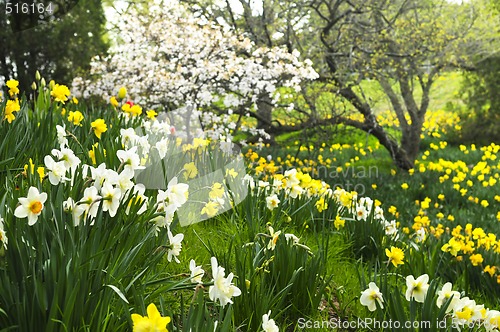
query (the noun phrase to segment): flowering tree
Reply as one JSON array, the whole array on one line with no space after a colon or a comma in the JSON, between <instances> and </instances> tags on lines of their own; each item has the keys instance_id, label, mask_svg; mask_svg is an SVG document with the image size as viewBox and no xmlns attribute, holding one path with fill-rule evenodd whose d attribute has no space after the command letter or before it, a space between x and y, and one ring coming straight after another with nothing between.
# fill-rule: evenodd
<instances>
[{"instance_id":1,"label":"flowering tree","mask_svg":"<svg viewBox=\"0 0 500 332\"><path fill-rule=\"evenodd\" d=\"M109 98L108 93L122 86L128 87L130 95L135 101L168 111L184 107L191 114L202 115L196 112L211 109L212 113L205 112L201 118L204 125L218 123L231 130L245 129L244 121L245 117L255 118L261 133L270 128L272 123L271 111L278 106L293 108L293 104L281 105L281 95L285 92L299 91L302 80L316 78L318 74L312 69L310 61L301 62L297 51L289 53L285 48L257 47L247 38L237 36L229 30L196 17L175 0L167 0L151 6L146 14L140 14L136 8L121 17L118 25L121 41L106 58L94 58L89 78L77 78L73 83L73 91L78 91L84 96L94 94ZM252 128L251 134L258 133Z\"/></svg>"},{"instance_id":2,"label":"flowering tree","mask_svg":"<svg viewBox=\"0 0 500 332\"><path fill-rule=\"evenodd\" d=\"M247 33L256 43L266 45L285 45L290 48L297 48L313 59L315 67L321 76L315 82L320 88L310 90L304 97L305 105L295 105L298 112L318 113L317 118L308 117L298 125L277 127L279 133L295 131L313 127L329 127L339 123L356 128L374 136L387 150L397 166L407 170L413 167L415 159L419 152L420 137L431 98L431 92L435 82L444 71L458 68L468 70L475 69L471 60L486 59L498 50L498 33L490 27L498 25L498 16L493 15L490 7L481 1L464 1L460 4L455 2L442 0L423 0L419 1L401 0L390 1L372 0L268 0L260 1L238 0L229 1L197 0L181 0L190 4L192 10L207 18L217 18L237 31ZM364 91L362 83L368 80L376 81L399 122L398 135L393 136L377 119L370 91ZM358 117L345 116L345 108L357 113ZM330 95L326 103L324 97L326 93Z\"/></svg>"}]
</instances>

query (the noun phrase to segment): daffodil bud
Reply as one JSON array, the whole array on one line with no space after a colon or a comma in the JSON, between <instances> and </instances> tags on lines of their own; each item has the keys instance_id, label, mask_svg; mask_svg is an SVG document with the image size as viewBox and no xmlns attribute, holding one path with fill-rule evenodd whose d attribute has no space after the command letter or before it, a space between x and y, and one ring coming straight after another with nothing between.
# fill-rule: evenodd
<instances>
[{"instance_id":1,"label":"daffodil bud","mask_svg":"<svg viewBox=\"0 0 500 332\"><path fill-rule=\"evenodd\" d=\"M34 92L37 88L37 86L35 82L33 82L31 86L32 90L34 90Z\"/></svg>"},{"instance_id":2,"label":"daffodil bud","mask_svg":"<svg viewBox=\"0 0 500 332\"><path fill-rule=\"evenodd\" d=\"M118 92L118 97L120 100L125 98L127 93L127 91L125 87L121 87Z\"/></svg>"},{"instance_id":3,"label":"daffodil bud","mask_svg":"<svg viewBox=\"0 0 500 332\"><path fill-rule=\"evenodd\" d=\"M46 86L46 82L44 78L41 78L41 79L40 83L42 88L44 88Z\"/></svg>"},{"instance_id":4,"label":"daffodil bud","mask_svg":"<svg viewBox=\"0 0 500 332\"><path fill-rule=\"evenodd\" d=\"M35 78L38 82L41 78L41 76L39 71L37 69L35 76Z\"/></svg>"},{"instance_id":5,"label":"daffodil bud","mask_svg":"<svg viewBox=\"0 0 500 332\"><path fill-rule=\"evenodd\" d=\"M49 83L49 88L52 89L53 89L55 85L55 81L53 80L52 79Z\"/></svg>"}]
</instances>

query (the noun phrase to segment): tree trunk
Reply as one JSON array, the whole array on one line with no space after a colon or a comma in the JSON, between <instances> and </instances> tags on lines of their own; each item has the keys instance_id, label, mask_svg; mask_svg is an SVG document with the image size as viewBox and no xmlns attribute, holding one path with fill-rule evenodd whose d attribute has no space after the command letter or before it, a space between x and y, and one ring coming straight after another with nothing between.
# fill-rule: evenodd
<instances>
[{"instance_id":1,"label":"tree trunk","mask_svg":"<svg viewBox=\"0 0 500 332\"><path fill-rule=\"evenodd\" d=\"M397 167L406 171L413 168L415 159L417 154L420 140L420 132L422 124L421 122L413 124L407 128L408 133L405 135L403 130L403 137L406 137L405 143L400 145L398 143L394 138L390 137L384 129L379 125L373 112L370 106L365 102L349 87L344 88L339 90L340 94L350 102L364 117L365 121L362 123L358 123L354 121L348 122L345 124L361 129L377 138L382 146L386 147ZM417 140L415 146L413 140L415 136Z\"/></svg>"},{"instance_id":2,"label":"tree trunk","mask_svg":"<svg viewBox=\"0 0 500 332\"><path fill-rule=\"evenodd\" d=\"M267 93L262 93L259 97L257 103L257 108L256 112L257 116L257 129L261 129L270 135L270 139L265 139L264 142L267 143L274 144L275 142L272 127L272 112L273 108L270 95Z\"/></svg>"},{"instance_id":3,"label":"tree trunk","mask_svg":"<svg viewBox=\"0 0 500 332\"><path fill-rule=\"evenodd\" d=\"M371 134L377 138L381 145L385 147L388 151L396 165L399 168L406 171L414 167L414 162L415 158L413 154L415 150L408 151L406 146L402 145L399 145L397 141L390 137L381 126L377 124L376 126L364 131ZM417 147L416 153L418 153L418 142ZM410 139L409 144L413 143ZM420 142L420 135L419 140Z\"/></svg>"}]
</instances>

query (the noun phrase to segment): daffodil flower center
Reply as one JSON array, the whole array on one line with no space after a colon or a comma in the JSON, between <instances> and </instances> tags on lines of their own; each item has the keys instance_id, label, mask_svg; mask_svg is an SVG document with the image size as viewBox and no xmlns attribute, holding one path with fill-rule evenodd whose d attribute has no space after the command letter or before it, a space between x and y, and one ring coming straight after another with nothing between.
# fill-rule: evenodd
<instances>
[{"instance_id":1,"label":"daffodil flower center","mask_svg":"<svg viewBox=\"0 0 500 332\"><path fill-rule=\"evenodd\" d=\"M467 320L471 318L473 313L472 314L472 310L466 307L462 311L458 311L456 314L458 318L462 319L466 319Z\"/></svg>"},{"instance_id":2,"label":"daffodil flower center","mask_svg":"<svg viewBox=\"0 0 500 332\"><path fill-rule=\"evenodd\" d=\"M30 204L29 209L33 214L37 214L41 212L42 208L43 207L41 202L39 201L35 201Z\"/></svg>"}]
</instances>

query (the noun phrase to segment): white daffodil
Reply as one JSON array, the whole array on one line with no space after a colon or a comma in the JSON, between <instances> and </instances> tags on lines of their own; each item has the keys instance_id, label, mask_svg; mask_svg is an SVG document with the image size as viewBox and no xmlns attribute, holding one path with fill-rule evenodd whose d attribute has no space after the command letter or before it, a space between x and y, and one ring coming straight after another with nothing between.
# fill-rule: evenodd
<instances>
[{"instance_id":1,"label":"white daffodil","mask_svg":"<svg viewBox=\"0 0 500 332\"><path fill-rule=\"evenodd\" d=\"M178 177L174 177L169 183L166 191L166 195L170 204L174 204L177 208L181 207L185 203L186 203L189 195L188 191L189 187L188 184L182 183L178 183L177 178Z\"/></svg>"},{"instance_id":2,"label":"white daffodil","mask_svg":"<svg viewBox=\"0 0 500 332\"><path fill-rule=\"evenodd\" d=\"M458 301L454 308L453 313L453 317L456 322L461 325L467 324L482 318L482 313L480 312L484 309L484 305L477 305L475 301L467 297L464 297Z\"/></svg>"},{"instance_id":3,"label":"white daffodil","mask_svg":"<svg viewBox=\"0 0 500 332\"><path fill-rule=\"evenodd\" d=\"M161 159L165 158L166 154L167 154L169 142L168 138L163 138L155 144L155 147L157 150Z\"/></svg>"},{"instance_id":4,"label":"white daffodil","mask_svg":"<svg viewBox=\"0 0 500 332\"><path fill-rule=\"evenodd\" d=\"M409 302L413 297L416 302L423 303L429 286L428 282L430 277L426 274L419 276L415 281L413 275L408 275L406 279L407 289L406 294L406 298Z\"/></svg>"},{"instance_id":5,"label":"white daffodil","mask_svg":"<svg viewBox=\"0 0 500 332\"><path fill-rule=\"evenodd\" d=\"M273 189L275 192L279 192L281 189L283 185L283 182L282 181L278 179L274 179L272 185Z\"/></svg>"},{"instance_id":6,"label":"white daffodil","mask_svg":"<svg viewBox=\"0 0 500 332\"><path fill-rule=\"evenodd\" d=\"M395 238L399 237L398 236L396 221L394 220L391 221L384 221L384 223L385 235L388 236Z\"/></svg>"},{"instance_id":7,"label":"white daffodil","mask_svg":"<svg viewBox=\"0 0 500 332\"><path fill-rule=\"evenodd\" d=\"M53 149L51 152L53 156L57 157L59 161L63 161L66 168L66 169L70 169L73 171L81 162L81 160L74 154L73 150L72 150L68 148L61 148L61 150Z\"/></svg>"},{"instance_id":8,"label":"white daffodil","mask_svg":"<svg viewBox=\"0 0 500 332\"><path fill-rule=\"evenodd\" d=\"M383 304L384 300L383 301L383 296L376 284L374 282L370 282L368 286L369 286L369 288L362 292L361 295L360 300L361 304L367 307L369 311L374 311L378 308L376 304L378 303L380 308L384 308Z\"/></svg>"},{"instance_id":9,"label":"white daffodil","mask_svg":"<svg viewBox=\"0 0 500 332\"><path fill-rule=\"evenodd\" d=\"M425 241L426 237L426 233L424 228L422 227L416 231L415 234L415 238L416 242L421 242Z\"/></svg>"},{"instance_id":10,"label":"white daffodil","mask_svg":"<svg viewBox=\"0 0 500 332\"><path fill-rule=\"evenodd\" d=\"M289 242L291 241L293 245L294 244L298 244L300 240L296 235L290 233L286 233L285 236L286 241Z\"/></svg>"},{"instance_id":11,"label":"white daffodil","mask_svg":"<svg viewBox=\"0 0 500 332\"><path fill-rule=\"evenodd\" d=\"M258 183L258 192L265 192L269 189L270 183L266 181L259 180Z\"/></svg>"},{"instance_id":12,"label":"white daffodil","mask_svg":"<svg viewBox=\"0 0 500 332\"><path fill-rule=\"evenodd\" d=\"M243 178L243 182L247 184L250 188L253 192L253 190L255 187L255 182L252 176L248 174L244 174L246 175Z\"/></svg>"},{"instance_id":13,"label":"white daffodil","mask_svg":"<svg viewBox=\"0 0 500 332\"><path fill-rule=\"evenodd\" d=\"M284 178L286 181L286 186L287 188L291 188L296 185L299 185L300 182L301 181L297 179L297 171L296 169L292 169L284 172Z\"/></svg>"},{"instance_id":14,"label":"white daffodil","mask_svg":"<svg viewBox=\"0 0 500 332\"><path fill-rule=\"evenodd\" d=\"M184 234L180 233L173 236L169 228L168 230L168 236L169 242L167 254L167 259L170 263L172 261L172 257L177 263L181 263L180 262L177 257L180 253L182 248L182 244L181 243L184 237Z\"/></svg>"},{"instance_id":15,"label":"white daffodil","mask_svg":"<svg viewBox=\"0 0 500 332\"><path fill-rule=\"evenodd\" d=\"M107 170L106 165L105 163L101 163L97 168L90 166L91 173L91 177L94 181L94 185L97 190L100 190L102 185L105 180L107 176L106 172Z\"/></svg>"},{"instance_id":16,"label":"white daffodil","mask_svg":"<svg viewBox=\"0 0 500 332\"><path fill-rule=\"evenodd\" d=\"M134 194L134 196L130 198L125 212L128 216L129 215L132 204L140 204L141 206L137 212L136 211L137 215L140 215L145 212L148 206L149 197L148 199L148 197L144 195L146 187L142 184L137 184L133 186L132 191ZM122 191L123 193L123 188Z\"/></svg>"},{"instance_id":17,"label":"white daffodil","mask_svg":"<svg viewBox=\"0 0 500 332\"><path fill-rule=\"evenodd\" d=\"M135 146L128 150L117 150L116 154L118 158L124 166L124 168L127 168L133 171L137 169L141 169L145 168L140 164L140 158L138 154L137 153L137 147Z\"/></svg>"},{"instance_id":18,"label":"white daffodil","mask_svg":"<svg viewBox=\"0 0 500 332\"><path fill-rule=\"evenodd\" d=\"M158 207L156 211L158 213L165 213L165 215L163 216L158 216L151 220L155 223L156 230L155 228L155 235L157 236L159 234L160 228L166 228L170 227L171 224L176 211L177 211L177 207L173 204L161 203Z\"/></svg>"},{"instance_id":19,"label":"white daffodil","mask_svg":"<svg viewBox=\"0 0 500 332\"><path fill-rule=\"evenodd\" d=\"M120 131L121 141L122 145L124 148L128 148L136 144L138 136L133 128L129 128L125 129L121 128Z\"/></svg>"},{"instance_id":20,"label":"white daffodil","mask_svg":"<svg viewBox=\"0 0 500 332\"><path fill-rule=\"evenodd\" d=\"M133 183L132 179L134 176L134 172L128 168L125 168L117 177L116 182L115 184L119 187L122 192L123 193L127 193L126 192L134 187L134 183Z\"/></svg>"},{"instance_id":21,"label":"white daffodil","mask_svg":"<svg viewBox=\"0 0 500 332\"><path fill-rule=\"evenodd\" d=\"M8 241L8 237L7 239L6 233L4 229L4 220L0 215L0 241L3 245L5 250L7 249Z\"/></svg>"},{"instance_id":22,"label":"white daffodil","mask_svg":"<svg viewBox=\"0 0 500 332\"><path fill-rule=\"evenodd\" d=\"M85 217L89 216L93 218L97 215L99 204L99 202L101 198L102 197L98 195L98 191L95 186L91 186L91 187L85 189L83 196L83 197L80 201L81 206L85 208Z\"/></svg>"},{"instance_id":23,"label":"white daffodil","mask_svg":"<svg viewBox=\"0 0 500 332\"><path fill-rule=\"evenodd\" d=\"M149 135L144 135L146 136L138 136L137 141L137 145L141 148L143 153L145 153L151 149L151 146L149 142ZM142 165L139 169L144 168Z\"/></svg>"},{"instance_id":24,"label":"white daffodil","mask_svg":"<svg viewBox=\"0 0 500 332\"><path fill-rule=\"evenodd\" d=\"M120 188L116 188L111 185L107 180L102 187L101 192L103 204L103 212L109 211L110 216L113 217L116 215L118 208L120 204L120 199L122 194Z\"/></svg>"},{"instance_id":25,"label":"white daffodil","mask_svg":"<svg viewBox=\"0 0 500 332\"><path fill-rule=\"evenodd\" d=\"M279 328L278 327L273 319L270 319L271 311L267 312L269 313L263 315L262 318L262 328L264 332L279 332Z\"/></svg>"},{"instance_id":26,"label":"white daffodil","mask_svg":"<svg viewBox=\"0 0 500 332\"><path fill-rule=\"evenodd\" d=\"M452 311L458 302L460 298L460 293L456 291L452 291L452 285L449 281L443 285L442 289L438 292L438 298L436 303L438 308L441 308L453 295L453 298L450 303L446 311L447 312L448 312Z\"/></svg>"},{"instance_id":27,"label":"white daffodil","mask_svg":"<svg viewBox=\"0 0 500 332\"><path fill-rule=\"evenodd\" d=\"M293 185L290 190L290 197L295 198L296 198L303 193L304 190L300 185L296 184L298 185Z\"/></svg>"},{"instance_id":28,"label":"white daffodil","mask_svg":"<svg viewBox=\"0 0 500 332\"><path fill-rule=\"evenodd\" d=\"M65 147L68 145L68 141L66 137L66 132L65 127L58 125L56 125L57 139L59 144L61 148Z\"/></svg>"},{"instance_id":29,"label":"white daffodil","mask_svg":"<svg viewBox=\"0 0 500 332\"><path fill-rule=\"evenodd\" d=\"M500 328L500 311L496 310L487 310L485 315L484 322L484 326L487 332L498 331Z\"/></svg>"},{"instance_id":30,"label":"white daffodil","mask_svg":"<svg viewBox=\"0 0 500 332\"><path fill-rule=\"evenodd\" d=\"M63 203L63 209L66 211L71 213L74 226L78 226L79 225L82 218L83 213L85 212L85 208L81 205L76 204L74 200L70 197L65 201Z\"/></svg>"},{"instance_id":31,"label":"white daffodil","mask_svg":"<svg viewBox=\"0 0 500 332\"><path fill-rule=\"evenodd\" d=\"M165 221L167 228L172 223L174 215L177 210L177 207L173 204L169 204L165 209Z\"/></svg>"},{"instance_id":32,"label":"white daffodil","mask_svg":"<svg viewBox=\"0 0 500 332\"><path fill-rule=\"evenodd\" d=\"M366 220L368 216L368 211L364 205L359 204L356 206L356 210L355 213L358 220L361 220L366 221Z\"/></svg>"},{"instance_id":33,"label":"white daffodil","mask_svg":"<svg viewBox=\"0 0 500 332\"><path fill-rule=\"evenodd\" d=\"M279 206L280 201L277 196L278 195L274 194L266 198L266 200L267 208L272 211L274 209Z\"/></svg>"},{"instance_id":34,"label":"white daffodil","mask_svg":"<svg viewBox=\"0 0 500 332\"><path fill-rule=\"evenodd\" d=\"M196 264L194 260L192 259L191 258L189 267L191 272L191 282L196 283L202 283L202 277L203 277L205 272L202 268L202 266L196 266Z\"/></svg>"},{"instance_id":35,"label":"white daffodil","mask_svg":"<svg viewBox=\"0 0 500 332\"><path fill-rule=\"evenodd\" d=\"M358 204L364 206L368 213L372 210L373 204L373 200L371 198L367 197L361 197L359 200Z\"/></svg>"},{"instance_id":36,"label":"white daffodil","mask_svg":"<svg viewBox=\"0 0 500 332\"><path fill-rule=\"evenodd\" d=\"M44 207L44 204L47 199L47 194L42 192L41 194L36 187L30 187L28 191L27 197L18 198L20 205L16 209L13 214L18 218L28 218L28 225L30 226L34 225L37 221L40 214Z\"/></svg>"},{"instance_id":37,"label":"white daffodil","mask_svg":"<svg viewBox=\"0 0 500 332\"><path fill-rule=\"evenodd\" d=\"M233 274L234 273L230 273L226 279L224 268L220 267L215 257L211 257L211 262L212 272L214 285L209 287L209 298L213 301L219 300L221 305L223 307L229 303L233 303L231 298L241 295L241 291L239 288L232 284Z\"/></svg>"},{"instance_id":38,"label":"white daffodil","mask_svg":"<svg viewBox=\"0 0 500 332\"><path fill-rule=\"evenodd\" d=\"M45 167L49 170L48 175L50 183L54 186L69 180L65 175L66 175L67 169L66 169L64 161L56 162L54 160L51 156L47 155L44 159Z\"/></svg>"},{"instance_id":39,"label":"white daffodil","mask_svg":"<svg viewBox=\"0 0 500 332\"><path fill-rule=\"evenodd\" d=\"M384 220L384 213L383 209L379 206L375 206L374 213L374 219L380 220Z\"/></svg>"}]
</instances>

